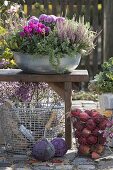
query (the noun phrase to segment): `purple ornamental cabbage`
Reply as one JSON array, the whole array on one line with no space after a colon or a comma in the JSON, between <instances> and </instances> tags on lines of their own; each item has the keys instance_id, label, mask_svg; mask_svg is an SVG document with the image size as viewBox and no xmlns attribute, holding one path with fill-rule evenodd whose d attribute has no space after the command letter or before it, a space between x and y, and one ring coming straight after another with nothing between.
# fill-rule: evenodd
<instances>
[{"instance_id":1,"label":"purple ornamental cabbage","mask_svg":"<svg viewBox=\"0 0 113 170\"><path fill-rule=\"evenodd\" d=\"M45 161L50 160L53 156L54 158L55 150L55 149L51 142L48 142L48 140L44 138L44 139L41 140L35 144L33 146L32 154L35 158L36 159L43 161Z\"/></svg>"},{"instance_id":2,"label":"purple ornamental cabbage","mask_svg":"<svg viewBox=\"0 0 113 170\"><path fill-rule=\"evenodd\" d=\"M61 157L65 155L68 149L68 146L66 142L63 138L59 137L55 138L50 142L53 144L53 145L55 149L55 156L57 157Z\"/></svg>"}]
</instances>

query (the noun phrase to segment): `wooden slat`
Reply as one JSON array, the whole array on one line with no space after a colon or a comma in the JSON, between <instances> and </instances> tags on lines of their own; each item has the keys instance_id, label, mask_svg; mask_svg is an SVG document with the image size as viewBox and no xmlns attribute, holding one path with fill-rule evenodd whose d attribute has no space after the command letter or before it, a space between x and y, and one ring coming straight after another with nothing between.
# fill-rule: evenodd
<instances>
[{"instance_id":1,"label":"wooden slat","mask_svg":"<svg viewBox=\"0 0 113 170\"><path fill-rule=\"evenodd\" d=\"M77 21L82 14L81 9L82 11L82 0L78 0L80 1L77 0L77 14L76 13Z\"/></svg>"},{"instance_id":2,"label":"wooden slat","mask_svg":"<svg viewBox=\"0 0 113 170\"><path fill-rule=\"evenodd\" d=\"M52 1L52 14L57 15L57 1L53 0Z\"/></svg>"},{"instance_id":3,"label":"wooden slat","mask_svg":"<svg viewBox=\"0 0 113 170\"><path fill-rule=\"evenodd\" d=\"M27 14L28 16L31 15L32 9L32 2L27 0L26 2L27 6Z\"/></svg>"},{"instance_id":4,"label":"wooden slat","mask_svg":"<svg viewBox=\"0 0 113 170\"><path fill-rule=\"evenodd\" d=\"M98 0L93 0L93 25L92 23L94 31L98 30ZM94 65L93 69L93 73L94 75L92 76L95 76L98 71L98 40L97 38L95 50L93 52L93 67Z\"/></svg>"},{"instance_id":5,"label":"wooden slat","mask_svg":"<svg viewBox=\"0 0 113 170\"><path fill-rule=\"evenodd\" d=\"M72 18L74 14L74 0L69 0L68 5L69 3L69 14L70 18Z\"/></svg>"},{"instance_id":6,"label":"wooden slat","mask_svg":"<svg viewBox=\"0 0 113 170\"><path fill-rule=\"evenodd\" d=\"M59 83L48 83L49 86L53 88L52 89L64 100L65 98L64 94L65 96L64 89L64 83L57 82Z\"/></svg>"},{"instance_id":7,"label":"wooden slat","mask_svg":"<svg viewBox=\"0 0 113 170\"><path fill-rule=\"evenodd\" d=\"M86 0L84 1L85 5L85 16L84 14L85 21L90 22L90 2L92 1L88 0Z\"/></svg>"},{"instance_id":8,"label":"wooden slat","mask_svg":"<svg viewBox=\"0 0 113 170\"><path fill-rule=\"evenodd\" d=\"M104 27L104 1L102 1L102 5L101 18L101 31L102 29L101 36L101 65L104 61L104 58L103 55L104 57L103 53L104 49L103 51L104 47L104 29L103 31Z\"/></svg>"},{"instance_id":9,"label":"wooden slat","mask_svg":"<svg viewBox=\"0 0 113 170\"><path fill-rule=\"evenodd\" d=\"M90 13L91 5L90 7L91 0L86 0L84 1L85 5L85 15L84 16L85 22L90 22ZM91 73L91 71L89 71L90 69L90 57L91 59L90 55L88 56L86 56L85 59L85 68L88 69L90 75Z\"/></svg>"},{"instance_id":10,"label":"wooden slat","mask_svg":"<svg viewBox=\"0 0 113 170\"><path fill-rule=\"evenodd\" d=\"M70 117L67 117L68 111L70 114L71 109L70 111L71 107L72 103L71 104L72 100L71 98L72 94L72 83L70 82L65 82L65 86L64 84L65 88L64 86L65 92L65 114L66 112L65 117L65 139L68 145L69 149L71 149L72 144L72 126ZM71 140L69 140L70 138Z\"/></svg>"},{"instance_id":11,"label":"wooden slat","mask_svg":"<svg viewBox=\"0 0 113 170\"><path fill-rule=\"evenodd\" d=\"M49 13L48 4L48 0L44 0L43 4L44 2L44 8L47 14Z\"/></svg>"},{"instance_id":12,"label":"wooden slat","mask_svg":"<svg viewBox=\"0 0 113 170\"><path fill-rule=\"evenodd\" d=\"M35 74L28 74L21 71L23 70L17 69L0 69L0 81L16 81L33 82L63 82L67 81L74 82L80 82L84 81L84 82L89 80L89 78L87 70L76 70L69 74L54 74L56 75L50 74L45 75Z\"/></svg>"},{"instance_id":13,"label":"wooden slat","mask_svg":"<svg viewBox=\"0 0 113 170\"><path fill-rule=\"evenodd\" d=\"M64 17L66 16L66 8L67 0L62 0L64 1L60 1L60 15Z\"/></svg>"}]
</instances>

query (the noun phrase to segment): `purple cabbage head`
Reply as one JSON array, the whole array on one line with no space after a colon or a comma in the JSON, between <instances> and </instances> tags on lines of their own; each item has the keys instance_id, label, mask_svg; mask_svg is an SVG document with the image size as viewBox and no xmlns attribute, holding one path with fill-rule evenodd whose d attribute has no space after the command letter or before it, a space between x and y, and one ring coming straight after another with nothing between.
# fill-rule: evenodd
<instances>
[{"instance_id":1,"label":"purple cabbage head","mask_svg":"<svg viewBox=\"0 0 113 170\"><path fill-rule=\"evenodd\" d=\"M52 159L50 158L54 157L55 151L55 149L52 143L50 141L49 143L47 139L43 139L41 140L35 144L34 144L32 152L32 155L37 159L42 161L46 161Z\"/></svg>"},{"instance_id":2,"label":"purple cabbage head","mask_svg":"<svg viewBox=\"0 0 113 170\"><path fill-rule=\"evenodd\" d=\"M57 157L61 157L65 155L68 149L67 143L66 142L63 138L59 137L55 138L50 142L53 144L53 145L55 149L55 156Z\"/></svg>"}]
</instances>

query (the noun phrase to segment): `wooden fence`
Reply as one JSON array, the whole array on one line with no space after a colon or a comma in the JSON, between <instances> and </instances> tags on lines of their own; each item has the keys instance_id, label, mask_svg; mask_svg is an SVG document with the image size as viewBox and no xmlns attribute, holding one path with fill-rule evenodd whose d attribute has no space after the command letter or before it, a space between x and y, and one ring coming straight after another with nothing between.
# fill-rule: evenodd
<instances>
[{"instance_id":1,"label":"wooden fence","mask_svg":"<svg viewBox=\"0 0 113 170\"><path fill-rule=\"evenodd\" d=\"M43 13L50 14L58 15L62 16L73 17L73 14L78 19L79 17L84 15L85 21L89 21L91 24L94 30L98 32L103 29L103 0L25 0L23 4L23 0L18 1L16 0L13 2L18 2L22 4L23 8L27 14L28 15L37 15L43 12ZM93 52L89 56L83 57L82 61L81 59L81 64L79 67L79 68L86 69L90 72L89 73L91 79L99 72L100 68L100 66L103 62L103 30L101 33L96 40L96 46Z\"/></svg>"}]
</instances>

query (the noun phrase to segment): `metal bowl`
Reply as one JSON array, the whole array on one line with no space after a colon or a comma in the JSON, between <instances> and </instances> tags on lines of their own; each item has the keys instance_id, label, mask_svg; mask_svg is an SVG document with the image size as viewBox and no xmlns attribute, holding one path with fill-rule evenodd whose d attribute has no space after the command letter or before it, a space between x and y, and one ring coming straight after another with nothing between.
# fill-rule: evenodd
<instances>
[{"instance_id":1,"label":"metal bowl","mask_svg":"<svg viewBox=\"0 0 113 170\"><path fill-rule=\"evenodd\" d=\"M80 54L75 55L75 57L70 57L66 55L64 56L66 57L61 58L60 63L58 67L58 71L56 71L54 67L50 64L49 60L49 56L37 55L38 56L34 55L31 55L26 53L14 52L14 56L16 63L20 69L21 69L25 72L36 73L43 74L47 74L51 73L49 74L64 73L71 72L75 69L76 69L80 62L81 56Z\"/></svg>"}]
</instances>

